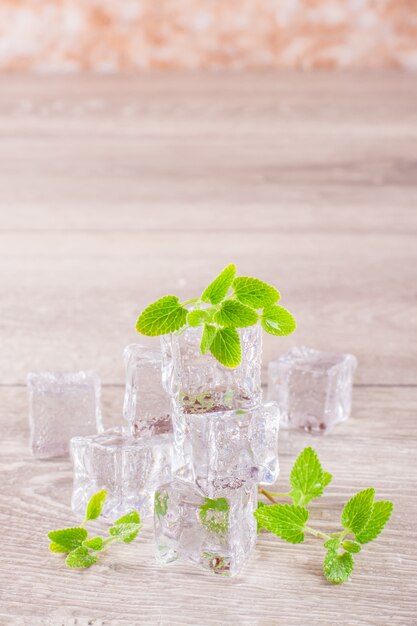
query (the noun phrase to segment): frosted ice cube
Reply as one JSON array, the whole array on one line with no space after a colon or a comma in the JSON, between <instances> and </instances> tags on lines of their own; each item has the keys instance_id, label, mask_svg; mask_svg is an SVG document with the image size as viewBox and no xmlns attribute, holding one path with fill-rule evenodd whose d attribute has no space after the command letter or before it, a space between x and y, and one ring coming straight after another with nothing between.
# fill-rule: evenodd
<instances>
[{"instance_id":1,"label":"frosted ice cube","mask_svg":"<svg viewBox=\"0 0 417 626\"><path fill-rule=\"evenodd\" d=\"M101 386L99 376L93 371L82 371L75 373L53 373L49 372L29 373L27 377L27 382L29 406L29 417L31 437L31 447L34 455L39 458L46 458L67 455L71 438L76 435L89 435L102 431L102 423L100 403Z\"/></svg>"},{"instance_id":2,"label":"frosted ice cube","mask_svg":"<svg viewBox=\"0 0 417 626\"><path fill-rule=\"evenodd\" d=\"M233 369L223 366L210 354L201 354L200 348L202 328L188 328L179 334L170 334L161 336L163 381L165 388L173 400L175 408L196 412L218 411L230 409L246 408L258 404L262 399L261 376L262 338L261 329L258 325L238 330L240 336L242 349L242 360L240 365Z\"/></svg>"},{"instance_id":3,"label":"frosted ice cube","mask_svg":"<svg viewBox=\"0 0 417 626\"><path fill-rule=\"evenodd\" d=\"M207 495L214 495L223 485L238 480L257 480L262 483L271 484L275 482L279 474L278 450L279 411L277 403L271 401L248 410L243 409L194 414L176 410L173 415L174 433L178 465L181 469L181 475L188 480L195 481Z\"/></svg>"},{"instance_id":4,"label":"frosted ice cube","mask_svg":"<svg viewBox=\"0 0 417 626\"><path fill-rule=\"evenodd\" d=\"M232 576L238 573L249 556L256 542L257 532L256 521L253 514L257 505L257 483L241 483L241 487L226 490L214 499L208 498L193 484L176 479L174 481L159 487L155 494L154 522L157 557L164 565L178 560L189 563L215 574L226 576Z\"/></svg>"},{"instance_id":5,"label":"frosted ice cube","mask_svg":"<svg viewBox=\"0 0 417 626\"><path fill-rule=\"evenodd\" d=\"M304 347L297 347L270 363L268 370L268 399L277 401L279 405L283 427L301 429L309 432L326 433L337 423L345 420L350 416L351 406L353 377L357 364L356 358L350 354L337 354L322 352Z\"/></svg>"},{"instance_id":6,"label":"frosted ice cube","mask_svg":"<svg viewBox=\"0 0 417 626\"><path fill-rule=\"evenodd\" d=\"M173 437L170 433L142 438L131 438L123 435L122 427L105 430L99 435L88 437L76 437L71 440L71 454L74 470L74 477L72 501L72 508L75 513L82 517L89 499L93 494L102 489L106 489L108 493L103 513L104 517L114 520L134 509L138 510L142 518L152 515L154 490L161 484L171 479L174 450L173 449Z\"/></svg>"},{"instance_id":7,"label":"frosted ice cube","mask_svg":"<svg viewBox=\"0 0 417 626\"><path fill-rule=\"evenodd\" d=\"M170 399L162 385L161 362L161 355L160 351L147 348L139 344L131 344L124 349L124 356L126 371L126 383L123 415L128 424L128 431L132 436L155 435L172 431Z\"/></svg>"}]
</instances>

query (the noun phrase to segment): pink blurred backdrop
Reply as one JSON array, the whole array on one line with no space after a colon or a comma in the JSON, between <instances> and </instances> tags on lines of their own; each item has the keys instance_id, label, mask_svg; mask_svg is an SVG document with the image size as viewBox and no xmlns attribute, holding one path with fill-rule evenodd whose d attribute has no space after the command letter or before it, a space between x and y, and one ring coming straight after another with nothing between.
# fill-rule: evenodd
<instances>
[{"instance_id":1,"label":"pink blurred backdrop","mask_svg":"<svg viewBox=\"0 0 417 626\"><path fill-rule=\"evenodd\" d=\"M216 68L221 67L244 68L276 67L285 68L417 68L417 0L0 0L0 71L68 72L79 71L113 72L149 68Z\"/></svg>"}]
</instances>

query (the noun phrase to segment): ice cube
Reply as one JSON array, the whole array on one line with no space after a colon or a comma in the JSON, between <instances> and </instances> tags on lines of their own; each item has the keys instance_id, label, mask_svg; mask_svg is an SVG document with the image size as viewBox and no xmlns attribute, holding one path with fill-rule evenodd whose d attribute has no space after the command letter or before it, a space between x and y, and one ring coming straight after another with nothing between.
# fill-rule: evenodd
<instances>
[{"instance_id":1,"label":"ice cube","mask_svg":"<svg viewBox=\"0 0 417 626\"><path fill-rule=\"evenodd\" d=\"M242 353L241 365L233 369L223 366L210 354L202 355L200 349L202 328L188 328L182 333L161 336L163 381L165 388L172 398L175 408L193 412L220 411L230 409L246 408L260 403L262 399L261 376L262 338L261 329L258 325L238 330L241 341Z\"/></svg>"},{"instance_id":2,"label":"ice cube","mask_svg":"<svg viewBox=\"0 0 417 626\"><path fill-rule=\"evenodd\" d=\"M298 429L316 433L327 433L337 423L348 419L351 411L351 407L353 376L357 365L357 359L352 354L336 354L324 352L304 347L297 347L270 363L268 370L268 399L277 401L279 405L283 427Z\"/></svg>"},{"instance_id":3,"label":"ice cube","mask_svg":"<svg viewBox=\"0 0 417 626\"><path fill-rule=\"evenodd\" d=\"M178 465L181 469L181 475L189 481L195 481L208 496L213 496L223 484L235 480L257 480L262 483L271 484L275 482L279 474L278 450L279 411L277 403L269 402L250 409L243 409L194 414L181 411L174 411L173 418L175 440Z\"/></svg>"},{"instance_id":4,"label":"ice cube","mask_svg":"<svg viewBox=\"0 0 417 626\"><path fill-rule=\"evenodd\" d=\"M84 516L86 505L93 494L105 488L108 493L103 513L104 517L114 520L132 510L138 510L142 518L152 515L154 490L161 484L171 479L174 450L172 433L139 438L132 438L124 435L121 426L105 431L99 435L88 437L76 437L71 440L71 454L74 470L74 479L72 501L72 509L80 517Z\"/></svg>"},{"instance_id":5,"label":"ice cube","mask_svg":"<svg viewBox=\"0 0 417 626\"><path fill-rule=\"evenodd\" d=\"M214 499L208 498L194 485L177 478L171 482L159 487L155 494L154 516L155 538L158 558L164 565L178 560L195 565L211 573L226 576L232 576L238 573L249 556L256 542L257 534L256 521L253 514L257 505L257 483L243 483L235 489L228 488Z\"/></svg>"},{"instance_id":6,"label":"ice cube","mask_svg":"<svg viewBox=\"0 0 417 626\"><path fill-rule=\"evenodd\" d=\"M76 435L90 435L102 431L102 423L100 403L100 379L94 371L83 371L75 373L52 373L48 372L28 373L27 382L29 405L29 417L31 437L31 447L34 455L39 458L47 458L67 455L71 438Z\"/></svg>"},{"instance_id":7,"label":"ice cube","mask_svg":"<svg viewBox=\"0 0 417 626\"><path fill-rule=\"evenodd\" d=\"M156 435L172 431L170 399L162 385L161 362L161 355L160 351L147 348L139 344L131 344L124 349L124 356L126 371L126 383L124 403L124 417L128 424L127 430L132 436Z\"/></svg>"}]
</instances>

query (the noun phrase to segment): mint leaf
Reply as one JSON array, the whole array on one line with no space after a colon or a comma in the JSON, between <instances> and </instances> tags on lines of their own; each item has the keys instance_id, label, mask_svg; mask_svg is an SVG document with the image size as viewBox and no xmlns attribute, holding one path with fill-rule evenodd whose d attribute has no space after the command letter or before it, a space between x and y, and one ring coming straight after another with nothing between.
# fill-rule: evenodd
<instances>
[{"instance_id":1,"label":"mint leaf","mask_svg":"<svg viewBox=\"0 0 417 626\"><path fill-rule=\"evenodd\" d=\"M216 327L212 325L205 324L203 330L200 348L200 350L203 355L207 353L210 349L213 340L216 334Z\"/></svg>"},{"instance_id":2,"label":"mint leaf","mask_svg":"<svg viewBox=\"0 0 417 626\"><path fill-rule=\"evenodd\" d=\"M93 520L97 519L100 515L102 511L107 495L107 490L103 489L92 496L87 506L85 518L85 521Z\"/></svg>"},{"instance_id":3,"label":"mint leaf","mask_svg":"<svg viewBox=\"0 0 417 626\"><path fill-rule=\"evenodd\" d=\"M209 319L210 315L206 309L196 309L188 312L187 317L187 324L192 327L197 327Z\"/></svg>"},{"instance_id":4,"label":"mint leaf","mask_svg":"<svg viewBox=\"0 0 417 626\"><path fill-rule=\"evenodd\" d=\"M316 453L311 447L307 447L298 456L292 468L290 476L290 484L292 488L290 494L295 504L305 505L313 499L322 496L326 481L330 475L326 473L326 477Z\"/></svg>"},{"instance_id":5,"label":"mint leaf","mask_svg":"<svg viewBox=\"0 0 417 626\"><path fill-rule=\"evenodd\" d=\"M341 522L345 529L349 530L355 535L361 532L366 526L371 516L375 491L372 487L359 492L352 497L345 506L342 512L341 518Z\"/></svg>"},{"instance_id":6,"label":"mint leaf","mask_svg":"<svg viewBox=\"0 0 417 626\"><path fill-rule=\"evenodd\" d=\"M324 547L327 549L337 550L340 546L341 542L341 538L339 537L334 538L330 539L324 543Z\"/></svg>"},{"instance_id":7,"label":"mint leaf","mask_svg":"<svg viewBox=\"0 0 417 626\"><path fill-rule=\"evenodd\" d=\"M296 321L290 312L282 306L276 305L271 305L264 308L261 318L261 324L264 330L268 333L277 336L285 336L290 334L296 329Z\"/></svg>"},{"instance_id":8,"label":"mint leaf","mask_svg":"<svg viewBox=\"0 0 417 626\"><path fill-rule=\"evenodd\" d=\"M257 506L257 510L258 509L268 506L264 502L260 501L259 501ZM258 534L261 532L262 528L258 520L257 523L257 532Z\"/></svg>"},{"instance_id":9,"label":"mint leaf","mask_svg":"<svg viewBox=\"0 0 417 626\"><path fill-rule=\"evenodd\" d=\"M141 527L141 524L129 523L124 524L120 524L110 527L109 531L110 535L117 538L125 543L129 543L133 541L136 537Z\"/></svg>"},{"instance_id":10,"label":"mint leaf","mask_svg":"<svg viewBox=\"0 0 417 626\"><path fill-rule=\"evenodd\" d=\"M343 541L342 546L345 550L351 553L359 553L361 550L361 546L358 542L350 540L349 541L348 539Z\"/></svg>"},{"instance_id":11,"label":"mint leaf","mask_svg":"<svg viewBox=\"0 0 417 626\"><path fill-rule=\"evenodd\" d=\"M240 302L253 308L258 309L277 302L280 298L279 292L272 286L256 278L244 277L238 277L233 282L233 288L237 298Z\"/></svg>"},{"instance_id":12,"label":"mint leaf","mask_svg":"<svg viewBox=\"0 0 417 626\"><path fill-rule=\"evenodd\" d=\"M309 517L309 513L306 508L294 505L284 504L276 504L263 507L257 509L254 514L258 522L260 527L265 529L279 536L288 542L296 544L304 541L304 531L305 525Z\"/></svg>"},{"instance_id":13,"label":"mint leaf","mask_svg":"<svg viewBox=\"0 0 417 626\"><path fill-rule=\"evenodd\" d=\"M333 475L328 472L324 471L323 474L323 487L325 488L331 482L333 477L331 476Z\"/></svg>"},{"instance_id":14,"label":"mint leaf","mask_svg":"<svg viewBox=\"0 0 417 626\"><path fill-rule=\"evenodd\" d=\"M204 291L201 298L204 302L208 302L214 304L219 304L226 296L232 284L236 271L236 267L233 263L226 267L208 287Z\"/></svg>"},{"instance_id":15,"label":"mint leaf","mask_svg":"<svg viewBox=\"0 0 417 626\"><path fill-rule=\"evenodd\" d=\"M229 504L226 498L210 499L205 497L204 504L200 506L199 516L202 523L205 528L214 533L221 535L227 532L229 525Z\"/></svg>"},{"instance_id":16,"label":"mint leaf","mask_svg":"<svg viewBox=\"0 0 417 626\"><path fill-rule=\"evenodd\" d=\"M125 543L129 543L133 541L136 537L141 527L139 514L137 511L133 511L115 521L113 525L109 530L110 535L117 538Z\"/></svg>"},{"instance_id":17,"label":"mint leaf","mask_svg":"<svg viewBox=\"0 0 417 626\"><path fill-rule=\"evenodd\" d=\"M134 510L130 512L121 517L114 522L114 525L129 523L141 524L140 523L140 515L138 511Z\"/></svg>"},{"instance_id":18,"label":"mint leaf","mask_svg":"<svg viewBox=\"0 0 417 626\"><path fill-rule=\"evenodd\" d=\"M326 552L323 568L324 574L328 581L337 584L342 583L348 579L352 573L354 565L353 555L348 552L344 552L342 555L338 554L336 550L331 549Z\"/></svg>"},{"instance_id":19,"label":"mint leaf","mask_svg":"<svg viewBox=\"0 0 417 626\"><path fill-rule=\"evenodd\" d=\"M156 491L154 497L154 510L155 514L159 517L164 517L168 510L168 494L166 493L162 495L159 491Z\"/></svg>"},{"instance_id":20,"label":"mint leaf","mask_svg":"<svg viewBox=\"0 0 417 626\"><path fill-rule=\"evenodd\" d=\"M65 562L68 567L75 568L87 568L97 562L97 557L92 555L86 547L81 546L69 553L67 557Z\"/></svg>"},{"instance_id":21,"label":"mint leaf","mask_svg":"<svg viewBox=\"0 0 417 626\"><path fill-rule=\"evenodd\" d=\"M186 324L188 311L183 307L177 297L169 295L162 298L147 307L138 318L136 325L136 330L143 335L154 336L170 333L180 329Z\"/></svg>"},{"instance_id":22,"label":"mint leaf","mask_svg":"<svg viewBox=\"0 0 417 626\"><path fill-rule=\"evenodd\" d=\"M222 303L220 310L216 313L215 318L216 323L222 326L240 328L251 326L257 323L258 319L258 315L255 310L235 300L227 300Z\"/></svg>"},{"instance_id":23,"label":"mint leaf","mask_svg":"<svg viewBox=\"0 0 417 626\"><path fill-rule=\"evenodd\" d=\"M96 551L99 551L103 549L103 541L102 537L98 536L93 538L85 540L82 544L85 547L92 549Z\"/></svg>"},{"instance_id":24,"label":"mint leaf","mask_svg":"<svg viewBox=\"0 0 417 626\"><path fill-rule=\"evenodd\" d=\"M51 542L49 546L49 550L52 552L57 553L68 553L70 550L67 548L61 545L54 542Z\"/></svg>"},{"instance_id":25,"label":"mint leaf","mask_svg":"<svg viewBox=\"0 0 417 626\"><path fill-rule=\"evenodd\" d=\"M381 533L389 519L393 510L393 503L389 501L379 501L374 503L370 516L366 524L360 532L356 533L356 539L359 543L364 544L369 542L377 537Z\"/></svg>"},{"instance_id":26,"label":"mint leaf","mask_svg":"<svg viewBox=\"0 0 417 626\"><path fill-rule=\"evenodd\" d=\"M64 528L66 529L52 531L48 533L48 537L54 545L58 545L63 549L59 550L54 546L53 552L70 552L80 546L87 537L88 535L87 530L81 527L75 527L71 528Z\"/></svg>"},{"instance_id":27,"label":"mint leaf","mask_svg":"<svg viewBox=\"0 0 417 626\"><path fill-rule=\"evenodd\" d=\"M227 367L234 368L240 364L241 360L241 351L240 338L235 328L223 328L217 330L210 346L210 350L213 356L222 364Z\"/></svg>"}]
</instances>

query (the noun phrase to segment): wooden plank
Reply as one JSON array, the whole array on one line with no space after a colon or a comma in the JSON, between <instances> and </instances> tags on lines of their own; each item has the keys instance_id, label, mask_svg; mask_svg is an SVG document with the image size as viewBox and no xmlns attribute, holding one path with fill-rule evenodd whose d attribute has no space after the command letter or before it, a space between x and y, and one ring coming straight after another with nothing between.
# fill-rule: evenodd
<instances>
[{"instance_id":1,"label":"wooden plank","mask_svg":"<svg viewBox=\"0 0 417 626\"><path fill-rule=\"evenodd\" d=\"M137 315L146 304L173 291L185 300L198 294L223 266L232 261L236 262L242 274L251 273L277 284L283 295L283 302L297 317L299 330L288 338L265 337L264 365L291 346L303 344L332 351L350 351L357 355L360 363L356 381L361 384L416 384L417 354L409 335L416 336L417 322L410 285L415 281L417 252L412 234L376 235L370 233L321 235L266 233L254 235L250 233L179 234L79 233L60 233L7 233L0 236L0 278L3 290L0 334L4 358L0 362L0 380L7 384L23 383L27 372L33 369L76 369L97 368L105 383L123 383L122 351L125 345L137 341L158 342L138 336L134 329Z\"/></svg>"},{"instance_id":2,"label":"wooden plank","mask_svg":"<svg viewBox=\"0 0 417 626\"><path fill-rule=\"evenodd\" d=\"M261 535L254 555L240 576L230 581L211 577L185 566L160 567L154 559L151 527L148 521L140 539L130 546L114 546L100 566L84 572L67 570L58 556L48 554L46 534L50 529L75 522L69 508L71 485L71 464L64 460L38 461L30 457L27 442L26 394L23 388L1 388L0 393L0 474L3 487L0 494L0 523L2 530L0 605L1 624L20 618L31 624L87 624L87 618L102 623L218 624L261 624L284 623L290 626L304 624L336 624L342 617L345 624L405 626L415 621L416 530L415 421L417 389L355 389L353 417L326 437L314 437L299 433L282 433L280 445L282 470L279 487L285 489L289 469L297 453L306 445L314 445L325 467L335 475L325 497L312 506L312 517L321 529L336 530L341 506L354 491L371 485L376 486L379 498L392 498L395 503L395 513L382 538L364 548L351 581L340 588L326 584L321 573L323 551L319 542L309 538L305 545L292 546L268 535ZM105 409L108 425L118 419L119 390L105 388Z\"/></svg>"}]
</instances>

